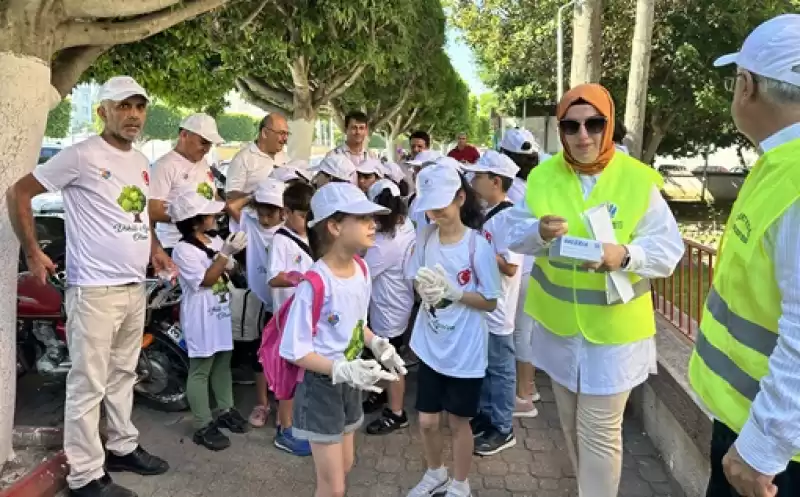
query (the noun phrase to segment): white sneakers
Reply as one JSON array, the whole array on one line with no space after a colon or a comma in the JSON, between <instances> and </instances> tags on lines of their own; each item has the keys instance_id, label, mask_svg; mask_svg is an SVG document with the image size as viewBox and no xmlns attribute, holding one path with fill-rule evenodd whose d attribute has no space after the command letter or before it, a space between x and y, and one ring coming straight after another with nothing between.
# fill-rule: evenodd
<instances>
[{"instance_id":1,"label":"white sneakers","mask_svg":"<svg viewBox=\"0 0 800 497\"><path fill-rule=\"evenodd\" d=\"M406 497L429 497L435 495L444 493L445 497L471 497L470 487L468 481L462 482L455 481L449 478L445 466L436 470L427 470L422 479L414 488L409 491Z\"/></svg>"}]
</instances>

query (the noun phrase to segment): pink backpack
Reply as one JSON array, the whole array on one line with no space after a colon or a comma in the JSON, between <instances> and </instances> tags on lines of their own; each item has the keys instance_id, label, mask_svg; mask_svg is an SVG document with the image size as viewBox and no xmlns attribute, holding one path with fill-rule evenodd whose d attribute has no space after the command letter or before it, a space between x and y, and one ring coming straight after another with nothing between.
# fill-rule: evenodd
<instances>
[{"instance_id":1,"label":"pink backpack","mask_svg":"<svg viewBox=\"0 0 800 497\"><path fill-rule=\"evenodd\" d=\"M293 398L298 383L302 382L304 369L280 356L280 346L288 313L294 299L293 294L273 316L264 328L261 345L258 351L259 361L262 365L269 389L273 392L277 400L288 400ZM302 281L308 281L312 286L313 291L312 308L312 336L316 336L318 323L320 318L325 292L324 281L317 271L309 270L304 275L294 272L289 275L295 282L295 287ZM366 277L368 273L365 262L358 256L353 257Z\"/></svg>"}]
</instances>

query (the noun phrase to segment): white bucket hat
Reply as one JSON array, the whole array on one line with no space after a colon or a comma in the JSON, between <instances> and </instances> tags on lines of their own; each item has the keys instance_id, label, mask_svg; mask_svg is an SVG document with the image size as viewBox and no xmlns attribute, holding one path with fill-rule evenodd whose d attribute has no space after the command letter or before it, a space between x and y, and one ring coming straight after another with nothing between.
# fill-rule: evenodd
<instances>
[{"instance_id":1,"label":"white bucket hat","mask_svg":"<svg viewBox=\"0 0 800 497\"><path fill-rule=\"evenodd\" d=\"M355 215L380 214L388 214L390 210L369 200L359 188L350 183L328 183L319 189L311 198L311 210L314 218L307 224L312 227L337 212Z\"/></svg>"}]
</instances>

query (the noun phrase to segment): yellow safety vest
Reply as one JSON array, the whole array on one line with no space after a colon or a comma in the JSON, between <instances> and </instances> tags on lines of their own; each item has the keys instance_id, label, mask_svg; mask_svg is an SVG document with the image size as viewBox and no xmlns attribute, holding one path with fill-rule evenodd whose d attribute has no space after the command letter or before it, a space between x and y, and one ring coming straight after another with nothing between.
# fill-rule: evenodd
<instances>
[{"instance_id":1,"label":"yellow safety vest","mask_svg":"<svg viewBox=\"0 0 800 497\"><path fill-rule=\"evenodd\" d=\"M689 366L689 377L692 387L715 417L735 432L740 432L749 416L751 404L760 390L760 381L768 372L768 359L776 345L779 334L778 322L781 315L781 297L776 280L771 248L766 242L767 231L800 196L800 139L796 139L762 155L750 172L735 202L722 238L712 286L705 304L699 333Z\"/></svg>"},{"instance_id":2,"label":"yellow safety vest","mask_svg":"<svg viewBox=\"0 0 800 497\"><path fill-rule=\"evenodd\" d=\"M581 267L538 256L532 271L524 310L552 333L562 336L572 336L581 333L588 341L598 344L622 344L636 341L655 335L655 325L649 281L627 272L634 289L634 298L627 303L617 302L608 303L606 292L606 275L602 273L591 273ZM534 169L528 177L526 202L534 216L555 215L568 219L569 235L592 239L582 217L586 210L605 203L609 208L618 243L625 244L631 242L634 229L648 209L653 187L661 187L664 181L658 172L626 154L616 153L601 175L588 198L584 199L579 178L559 153Z\"/></svg>"}]
</instances>

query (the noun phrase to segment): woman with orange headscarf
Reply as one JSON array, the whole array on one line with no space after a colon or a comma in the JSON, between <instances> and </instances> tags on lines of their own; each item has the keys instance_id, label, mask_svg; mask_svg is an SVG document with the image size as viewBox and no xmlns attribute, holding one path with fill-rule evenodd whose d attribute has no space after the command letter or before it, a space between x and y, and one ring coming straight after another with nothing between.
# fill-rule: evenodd
<instances>
[{"instance_id":1,"label":"woman with orange headscarf","mask_svg":"<svg viewBox=\"0 0 800 497\"><path fill-rule=\"evenodd\" d=\"M529 175L525 200L511 210L510 250L536 256L524 310L535 319L533 360L536 367L545 371L550 377L570 459L576 473L581 497L617 497L621 472L623 412L631 390L655 371L655 325L648 278L668 277L683 256L683 244L675 219L660 193L661 177L656 171L616 149L612 139L614 130L614 103L608 91L598 84L579 85L565 94L557 108L560 138L563 150L534 169ZM583 264L548 258L548 248L555 239L565 235L588 239L594 238L584 219L585 211L600 206L607 207L618 243L604 243L602 263ZM623 303L607 277L609 271L619 272L631 282L634 296Z\"/></svg>"}]
</instances>

